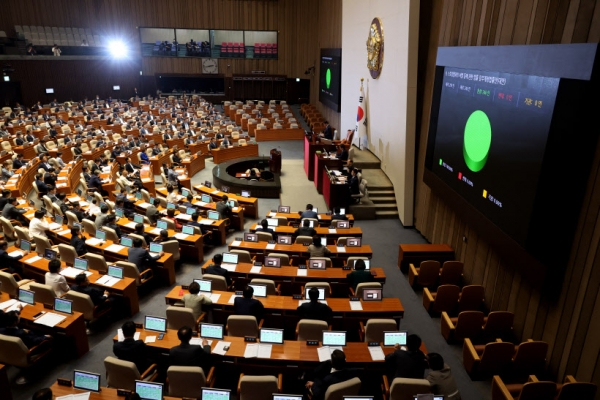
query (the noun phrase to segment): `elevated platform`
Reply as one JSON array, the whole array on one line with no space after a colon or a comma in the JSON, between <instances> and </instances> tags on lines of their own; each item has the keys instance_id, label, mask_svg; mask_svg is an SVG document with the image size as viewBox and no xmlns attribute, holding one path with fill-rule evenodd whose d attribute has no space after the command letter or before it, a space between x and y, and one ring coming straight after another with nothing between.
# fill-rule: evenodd
<instances>
[{"instance_id":1,"label":"elevated platform","mask_svg":"<svg viewBox=\"0 0 600 400\"><path fill-rule=\"evenodd\" d=\"M272 180L264 181L251 181L244 178L235 178L236 172L243 172L258 165L259 169L268 171L269 157L245 157L221 163L215 166L212 171L214 186L220 189L224 186L229 187L229 192L239 194L244 190L249 191L252 197L263 198L278 198L281 191L281 183L279 174L271 173L273 176Z\"/></svg>"}]
</instances>

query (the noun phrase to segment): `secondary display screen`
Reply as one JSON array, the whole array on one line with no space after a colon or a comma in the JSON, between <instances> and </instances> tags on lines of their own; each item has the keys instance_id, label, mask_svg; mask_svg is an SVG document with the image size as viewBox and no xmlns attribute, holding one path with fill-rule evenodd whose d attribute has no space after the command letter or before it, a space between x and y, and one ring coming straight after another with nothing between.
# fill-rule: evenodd
<instances>
[{"instance_id":1,"label":"secondary display screen","mask_svg":"<svg viewBox=\"0 0 600 400\"><path fill-rule=\"evenodd\" d=\"M223 339L223 332L224 328L223 325L202 323L200 326L200 335L202 338L206 338Z\"/></svg>"},{"instance_id":2,"label":"secondary display screen","mask_svg":"<svg viewBox=\"0 0 600 400\"><path fill-rule=\"evenodd\" d=\"M340 331L323 331L323 346L346 346L346 332Z\"/></svg>"},{"instance_id":3,"label":"secondary display screen","mask_svg":"<svg viewBox=\"0 0 600 400\"><path fill-rule=\"evenodd\" d=\"M74 380L73 386L78 389L93 391L98 392L100 389L100 375L98 374L90 373L76 370L74 373Z\"/></svg>"},{"instance_id":4,"label":"secondary display screen","mask_svg":"<svg viewBox=\"0 0 600 400\"><path fill-rule=\"evenodd\" d=\"M162 397L163 391L163 387L161 383L154 383L139 381L135 381L135 392L139 395L141 399L146 400L162 400L163 396Z\"/></svg>"},{"instance_id":5,"label":"secondary display screen","mask_svg":"<svg viewBox=\"0 0 600 400\"><path fill-rule=\"evenodd\" d=\"M319 101L328 107L339 112L341 103L341 49L321 49L320 68L319 93Z\"/></svg>"},{"instance_id":6,"label":"secondary display screen","mask_svg":"<svg viewBox=\"0 0 600 400\"><path fill-rule=\"evenodd\" d=\"M430 170L499 227L521 244L525 244L545 151L560 79L555 78L445 67L443 77Z\"/></svg>"},{"instance_id":7,"label":"secondary display screen","mask_svg":"<svg viewBox=\"0 0 600 400\"><path fill-rule=\"evenodd\" d=\"M147 330L151 330L161 332L166 332L166 320L167 319L158 317L146 316L145 319L145 329Z\"/></svg>"},{"instance_id":8,"label":"secondary display screen","mask_svg":"<svg viewBox=\"0 0 600 400\"><path fill-rule=\"evenodd\" d=\"M202 400L229 400L230 398L230 391L228 390L220 390L216 389L202 388L202 397L201 395Z\"/></svg>"},{"instance_id":9,"label":"secondary display screen","mask_svg":"<svg viewBox=\"0 0 600 400\"><path fill-rule=\"evenodd\" d=\"M384 332L384 346L393 346L397 344L404 346L406 345L407 336L407 332L405 331L400 331L396 332Z\"/></svg>"},{"instance_id":10,"label":"secondary display screen","mask_svg":"<svg viewBox=\"0 0 600 400\"><path fill-rule=\"evenodd\" d=\"M283 330L281 329L264 329L264 328L260 330L260 340L262 343L266 343L283 344Z\"/></svg>"}]
</instances>

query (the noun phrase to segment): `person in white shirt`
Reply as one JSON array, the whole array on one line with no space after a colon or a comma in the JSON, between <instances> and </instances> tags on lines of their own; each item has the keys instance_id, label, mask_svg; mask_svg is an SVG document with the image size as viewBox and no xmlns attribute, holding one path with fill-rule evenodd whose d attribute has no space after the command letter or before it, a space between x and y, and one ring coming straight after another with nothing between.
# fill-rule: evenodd
<instances>
[{"instance_id":1,"label":"person in white shirt","mask_svg":"<svg viewBox=\"0 0 600 400\"><path fill-rule=\"evenodd\" d=\"M133 182L131 182L128 178L128 172L125 168L121 171L121 175L117 180L122 186L128 189L132 188L133 186Z\"/></svg>"},{"instance_id":2,"label":"person in white shirt","mask_svg":"<svg viewBox=\"0 0 600 400\"><path fill-rule=\"evenodd\" d=\"M178 200L178 190L176 187L172 187L172 191L169 192L166 199L168 203L172 203L176 204Z\"/></svg>"},{"instance_id":3,"label":"person in white shirt","mask_svg":"<svg viewBox=\"0 0 600 400\"><path fill-rule=\"evenodd\" d=\"M54 56L59 56L61 55L61 51L57 44L54 44L53 48L52 46L52 51Z\"/></svg>"},{"instance_id":4,"label":"person in white shirt","mask_svg":"<svg viewBox=\"0 0 600 400\"><path fill-rule=\"evenodd\" d=\"M29 225L29 234L32 240L34 235L42 236L43 237L47 237L46 233L50 228L49 224L43 219L45 213L40 210L36 210L34 216Z\"/></svg>"},{"instance_id":5,"label":"person in white shirt","mask_svg":"<svg viewBox=\"0 0 600 400\"><path fill-rule=\"evenodd\" d=\"M45 275L45 284L51 286L55 292L56 295L60 297L64 294L69 291L69 286L66 281L65 277L59 274L61 263L59 260L55 259L49 262L48 267L49 271Z\"/></svg>"}]
</instances>

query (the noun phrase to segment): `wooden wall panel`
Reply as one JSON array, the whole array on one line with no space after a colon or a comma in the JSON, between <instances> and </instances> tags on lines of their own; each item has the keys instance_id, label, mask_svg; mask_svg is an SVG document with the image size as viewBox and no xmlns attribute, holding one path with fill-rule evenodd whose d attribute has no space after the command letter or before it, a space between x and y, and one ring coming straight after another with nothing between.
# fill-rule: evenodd
<instances>
[{"instance_id":1,"label":"wooden wall panel","mask_svg":"<svg viewBox=\"0 0 600 400\"><path fill-rule=\"evenodd\" d=\"M547 293L522 278L518 270L500 257L498 251L464 221L422 182L435 66L435 50L438 46L536 44L596 42L600 40L600 2L588 0L451 0L433 3L431 15L442 14L438 19L433 17L429 32L421 32L420 45L428 48L420 50L419 73L421 108L416 183L416 204L414 224L431 243L446 243L454 247L457 257L465 263L464 275L467 282L485 285L486 304L493 310L508 310L515 313L515 329L522 339L532 338L549 342L548 365L556 380L561 380L569 373L578 379L592 381L600 385L600 295L600 157L600 143L597 148L569 259L560 293Z\"/></svg>"},{"instance_id":2,"label":"wooden wall panel","mask_svg":"<svg viewBox=\"0 0 600 400\"><path fill-rule=\"evenodd\" d=\"M139 57L139 27L159 27L170 28L270 30L278 31L278 60L219 59L219 73L229 77L235 74L249 73L253 70L264 70L268 74L304 77L304 70L315 62L315 51L318 47L318 35L323 34L331 46L341 47L341 0L334 1L324 6L317 0L181 0L175 1L153 0L103 0L4 0L0 14L0 30L14 32L14 25L52 26L89 28L108 36L121 38L128 43L135 57ZM185 73L196 74L201 72L200 60L165 57L146 57L139 61L144 76L160 73ZM323 28L315 29L319 20L320 8L327 14L323 16Z\"/></svg>"}]
</instances>

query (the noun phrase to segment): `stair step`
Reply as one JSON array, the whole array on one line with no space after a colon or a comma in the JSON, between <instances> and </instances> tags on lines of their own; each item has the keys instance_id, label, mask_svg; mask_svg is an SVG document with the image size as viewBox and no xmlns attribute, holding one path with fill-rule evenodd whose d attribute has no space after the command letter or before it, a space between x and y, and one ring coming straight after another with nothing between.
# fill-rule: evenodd
<instances>
[{"instance_id":1,"label":"stair step","mask_svg":"<svg viewBox=\"0 0 600 400\"><path fill-rule=\"evenodd\" d=\"M363 179L366 179L368 183L367 184L368 189L370 194L372 191L377 192L393 192L393 187L391 186L381 186L373 185L370 183L368 178L363 177Z\"/></svg>"},{"instance_id":2,"label":"stair step","mask_svg":"<svg viewBox=\"0 0 600 400\"><path fill-rule=\"evenodd\" d=\"M384 195L386 196L391 195L395 195L393 190L369 190L369 194L372 195Z\"/></svg>"},{"instance_id":3,"label":"stair step","mask_svg":"<svg viewBox=\"0 0 600 400\"><path fill-rule=\"evenodd\" d=\"M396 202L395 197L374 197L369 194L369 199L375 203L377 204L384 203L391 203L396 204Z\"/></svg>"},{"instance_id":4,"label":"stair step","mask_svg":"<svg viewBox=\"0 0 600 400\"><path fill-rule=\"evenodd\" d=\"M395 194L392 192L380 192L372 193L369 189L369 197L382 198L391 198L395 199Z\"/></svg>"},{"instance_id":5,"label":"stair step","mask_svg":"<svg viewBox=\"0 0 600 400\"><path fill-rule=\"evenodd\" d=\"M388 211L376 211L376 215L378 219L394 219L399 218L399 215L397 211L396 212Z\"/></svg>"},{"instance_id":6,"label":"stair step","mask_svg":"<svg viewBox=\"0 0 600 400\"><path fill-rule=\"evenodd\" d=\"M377 210L385 211L390 210L397 210L397 205L396 203L388 204L390 203L382 204L374 203Z\"/></svg>"}]
</instances>

